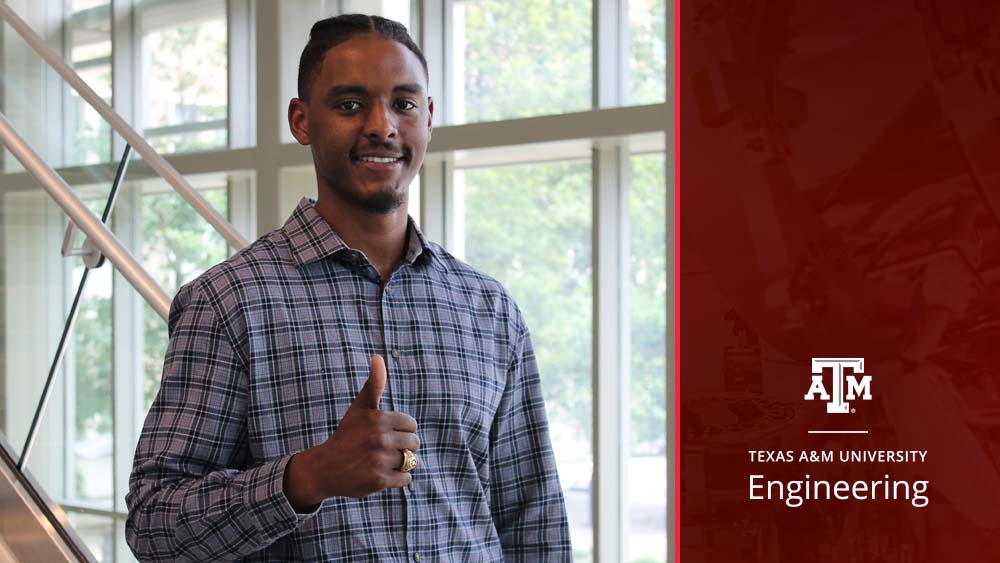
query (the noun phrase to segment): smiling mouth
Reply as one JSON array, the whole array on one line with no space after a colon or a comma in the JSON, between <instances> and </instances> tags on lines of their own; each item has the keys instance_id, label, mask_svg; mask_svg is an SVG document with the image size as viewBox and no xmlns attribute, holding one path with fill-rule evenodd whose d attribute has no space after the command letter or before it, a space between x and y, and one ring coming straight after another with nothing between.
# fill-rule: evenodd
<instances>
[{"instance_id":1,"label":"smiling mouth","mask_svg":"<svg viewBox=\"0 0 1000 563\"><path fill-rule=\"evenodd\" d=\"M369 156L356 156L355 160L363 162L386 164L391 163L398 162L404 160L403 156L395 157Z\"/></svg>"}]
</instances>

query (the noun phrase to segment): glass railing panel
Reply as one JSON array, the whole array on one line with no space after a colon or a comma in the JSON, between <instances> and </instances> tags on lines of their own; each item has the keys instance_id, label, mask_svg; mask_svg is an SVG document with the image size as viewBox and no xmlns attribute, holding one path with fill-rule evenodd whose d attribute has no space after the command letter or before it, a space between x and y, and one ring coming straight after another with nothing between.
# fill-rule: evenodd
<instances>
[{"instance_id":1,"label":"glass railing panel","mask_svg":"<svg viewBox=\"0 0 1000 563\"><path fill-rule=\"evenodd\" d=\"M72 67L105 102L112 104L112 17L110 0L75 2L71 5L64 21L64 39L63 54ZM112 128L96 111L69 86L62 83L62 102L65 106L64 121L60 125L65 128L67 140L63 161L65 165L90 164L109 161L113 158L111 152Z\"/></svg>"},{"instance_id":2,"label":"glass railing panel","mask_svg":"<svg viewBox=\"0 0 1000 563\"><path fill-rule=\"evenodd\" d=\"M112 270L109 263L88 273L86 286L81 296L75 329L68 334L60 366L52 376L46 407L35 423L35 417L85 267L81 258L61 256L68 218L35 181L23 173L6 175L0 215L0 269L3 273L1 339L4 351L0 374L1 409L0 430L21 462L33 424L36 428L24 467L48 497L72 513L71 507L108 511L114 508L115 488L112 451L113 382L111 305L112 301ZM110 185L74 188L90 209L99 215L104 210ZM81 247L84 237L78 232L71 247Z\"/></svg>"},{"instance_id":3,"label":"glass railing panel","mask_svg":"<svg viewBox=\"0 0 1000 563\"><path fill-rule=\"evenodd\" d=\"M3 88L1 110L38 153L53 167L75 166L111 161L112 128L7 24L3 21L0 60ZM109 1L73 5L63 21L57 24L50 13L35 3L16 0L8 3L56 52L63 53L66 61L103 100L112 103L111 44L111 10ZM20 165L6 150L2 168L7 171L19 171Z\"/></svg>"},{"instance_id":4,"label":"glass railing panel","mask_svg":"<svg viewBox=\"0 0 1000 563\"><path fill-rule=\"evenodd\" d=\"M68 301L65 289L70 283L59 251L64 229L61 210L38 188L29 182L24 186L11 186L12 182L6 182L0 217L0 234L3 240L2 254L3 268L3 343L4 353L2 390L3 415L0 419L0 429L17 453L23 448L63 326ZM39 440L48 441L50 432L58 434L57 424L47 425L43 423ZM60 394L52 398L57 405L63 398ZM52 462L62 464L62 459L53 457Z\"/></svg>"}]
</instances>

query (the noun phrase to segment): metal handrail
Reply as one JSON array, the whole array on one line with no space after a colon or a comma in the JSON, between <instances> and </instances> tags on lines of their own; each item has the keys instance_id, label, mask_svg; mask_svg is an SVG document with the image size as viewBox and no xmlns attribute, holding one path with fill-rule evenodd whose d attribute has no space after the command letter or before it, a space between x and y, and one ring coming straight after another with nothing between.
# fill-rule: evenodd
<instances>
[{"instance_id":1,"label":"metal handrail","mask_svg":"<svg viewBox=\"0 0 1000 563\"><path fill-rule=\"evenodd\" d=\"M33 177L37 180L68 216L87 236L93 245L112 262L114 266L164 320L168 318L170 299L148 272L139 264L129 251L121 242L80 199L72 189L32 148L10 123L4 114L0 111L0 140Z\"/></svg>"},{"instance_id":2,"label":"metal handrail","mask_svg":"<svg viewBox=\"0 0 1000 563\"><path fill-rule=\"evenodd\" d=\"M242 249L250 243L229 223L184 179L182 175L148 144L146 140L140 135L97 94L86 83L52 48L19 17L6 1L0 1L0 17L8 23L25 41L38 54L92 107L108 122L143 159L146 163L174 188L192 207L200 215L236 249Z\"/></svg>"}]
</instances>

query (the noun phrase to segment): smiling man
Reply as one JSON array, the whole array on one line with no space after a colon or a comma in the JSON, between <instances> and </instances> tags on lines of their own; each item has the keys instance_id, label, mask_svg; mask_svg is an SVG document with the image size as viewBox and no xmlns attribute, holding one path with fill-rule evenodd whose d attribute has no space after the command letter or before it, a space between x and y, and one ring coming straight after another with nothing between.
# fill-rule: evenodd
<instances>
[{"instance_id":1,"label":"smiling man","mask_svg":"<svg viewBox=\"0 0 1000 563\"><path fill-rule=\"evenodd\" d=\"M316 22L299 63L299 97L291 101L287 118L296 140L312 149L319 200L303 200L284 225L180 289L170 310L170 337L160 390L150 410L137 449L128 497L127 541L139 560L355 561L554 562L571 561L567 519L553 459L533 348L519 309L498 282L474 270L424 238L407 214L408 187L421 166L431 134L433 110L425 58L400 24L374 16L347 15Z\"/></svg>"}]
</instances>

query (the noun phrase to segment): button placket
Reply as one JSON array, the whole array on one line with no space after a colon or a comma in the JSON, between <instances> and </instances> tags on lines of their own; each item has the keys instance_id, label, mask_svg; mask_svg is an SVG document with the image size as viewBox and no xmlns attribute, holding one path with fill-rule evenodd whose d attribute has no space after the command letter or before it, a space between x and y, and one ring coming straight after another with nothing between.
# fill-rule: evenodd
<instances>
[{"instance_id":1,"label":"button placket","mask_svg":"<svg viewBox=\"0 0 1000 563\"><path fill-rule=\"evenodd\" d=\"M381 297L380 304L382 325L383 343L389 356L386 360L389 375L389 379L393 381L393 389L395 393L393 397L393 410L409 414L406 399L408 395L405 379L402 375L401 365L399 361L400 355L397 347L398 339L395 329L396 324L392 312L390 292L390 282L382 281L381 286ZM415 516L410 495L415 489L412 479L410 484L401 490L401 500L406 516L404 531L406 546L414 545L415 539L412 535L409 524ZM414 561L420 561L419 553L413 553Z\"/></svg>"}]
</instances>

